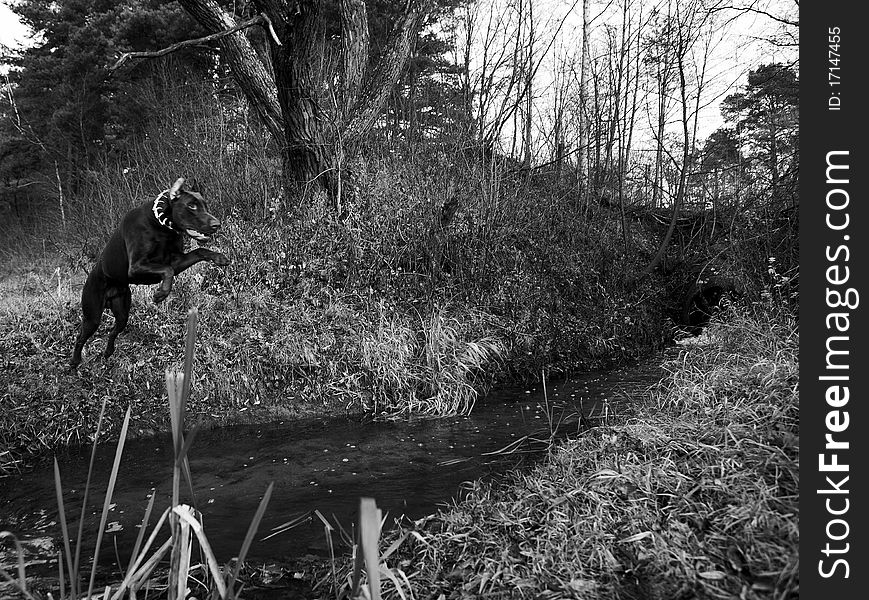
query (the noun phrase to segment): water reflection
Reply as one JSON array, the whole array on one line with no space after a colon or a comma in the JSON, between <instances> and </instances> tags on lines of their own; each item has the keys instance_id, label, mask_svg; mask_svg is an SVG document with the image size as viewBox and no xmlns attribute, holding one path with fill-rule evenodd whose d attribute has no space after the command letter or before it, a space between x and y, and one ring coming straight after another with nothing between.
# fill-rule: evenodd
<instances>
[{"instance_id":1,"label":"water reflection","mask_svg":"<svg viewBox=\"0 0 869 600\"><path fill-rule=\"evenodd\" d=\"M549 383L545 397L542 388L502 390L477 403L472 416L430 420L386 421L334 419L223 428L198 433L190 455L196 507L202 511L207 535L219 561L227 561L236 555L255 511L270 481L275 483L272 497L249 557L264 560L328 553L322 522L311 518L289 531L263 539L286 522L316 510L349 530L360 496L371 496L392 517L420 518L457 497L463 482L496 474L538 456L556 425L560 435L578 431L582 418L608 410L611 404L639 394L661 377L660 359L653 359L609 373L596 373L558 383ZM125 565L150 494L156 494L155 516L168 506L171 493L172 445L168 435L128 442L120 468L101 563L114 562L117 555ZM11 529L20 537L58 534L52 468L48 467L7 482L0 498L3 529ZM58 457L63 479L67 515L79 515L90 450L82 447ZM113 462L113 444L97 451L94 487L104 490ZM86 538L93 544L103 501L102 491L92 491L85 523ZM187 503L193 502L188 490L183 496Z\"/></svg>"}]
</instances>

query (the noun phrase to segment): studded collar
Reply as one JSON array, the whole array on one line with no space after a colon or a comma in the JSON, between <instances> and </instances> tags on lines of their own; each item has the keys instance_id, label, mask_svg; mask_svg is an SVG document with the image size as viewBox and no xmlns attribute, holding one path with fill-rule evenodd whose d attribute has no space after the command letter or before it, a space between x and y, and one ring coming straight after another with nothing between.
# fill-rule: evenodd
<instances>
[{"instance_id":1,"label":"studded collar","mask_svg":"<svg viewBox=\"0 0 869 600\"><path fill-rule=\"evenodd\" d=\"M168 206L167 200L170 190L167 189L160 193L155 199L152 206L152 212L159 223L164 227L173 231L177 232L177 230L167 214Z\"/></svg>"}]
</instances>

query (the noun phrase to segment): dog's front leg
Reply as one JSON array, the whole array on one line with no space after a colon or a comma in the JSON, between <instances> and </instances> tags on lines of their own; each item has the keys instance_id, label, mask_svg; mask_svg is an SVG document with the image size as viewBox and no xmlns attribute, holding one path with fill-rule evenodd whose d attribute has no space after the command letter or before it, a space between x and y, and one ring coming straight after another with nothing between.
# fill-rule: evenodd
<instances>
[{"instance_id":1,"label":"dog's front leg","mask_svg":"<svg viewBox=\"0 0 869 600\"><path fill-rule=\"evenodd\" d=\"M153 300L156 303L160 303L168 296L172 289L175 272L172 266L141 262L137 262L131 264L128 270L128 275L131 281L146 279L153 279L160 278L160 284L158 288L154 293Z\"/></svg>"},{"instance_id":2,"label":"dog's front leg","mask_svg":"<svg viewBox=\"0 0 869 600\"><path fill-rule=\"evenodd\" d=\"M209 261L218 266L227 266L231 261L223 254L204 248L197 248L185 254L183 254L173 260L172 267L175 274L178 274L195 264L201 261Z\"/></svg>"}]
</instances>

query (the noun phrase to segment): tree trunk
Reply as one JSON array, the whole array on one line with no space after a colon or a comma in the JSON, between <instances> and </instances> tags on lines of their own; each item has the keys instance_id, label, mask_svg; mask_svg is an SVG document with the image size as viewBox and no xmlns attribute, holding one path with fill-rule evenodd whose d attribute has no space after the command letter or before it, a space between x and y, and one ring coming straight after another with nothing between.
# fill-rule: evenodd
<instances>
[{"instance_id":1,"label":"tree trunk","mask_svg":"<svg viewBox=\"0 0 869 600\"><path fill-rule=\"evenodd\" d=\"M388 98L397 83L410 55L416 34L426 13L417 2L412 2L401 20L396 24L395 31L380 62L364 85L357 104L357 108L343 130L342 139L352 145L357 143L362 136L368 132L382 112Z\"/></svg>"},{"instance_id":2,"label":"tree trunk","mask_svg":"<svg viewBox=\"0 0 869 600\"><path fill-rule=\"evenodd\" d=\"M263 124L282 148L285 144L284 139L284 131L278 99L271 77L243 32L239 32L224 37L221 43L224 57L230 66L234 77L249 103ZM231 29L236 23L214 0L179 0L183 8L210 33Z\"/></svg>"},{"instance_id":3,"label":"tree trunk","mask_svg":"<svg viewBox=\"0 0 869 600\"><path fill-rule=\"evenodd\" d=\"M678 69L682 115L683 151L682 162L676 196L673 202L673 209L671 219L665 236L656 254L640 275L640 279L650 274L662 261L674 232L684 198L690 155L690 143L687 89L685 74L684 55L686 49L681 38L684 32L680 31L680 37L676 60Z\"/></svg>"},{"instance_id":4,"label":"tree trunk","mask_svg":"<svg viewBox=\"0 0 869 600\"><path fill-rule=\"evenodd\" d=\"M366 79L365 66L368 61L367 11L364 0L341 0L342 30L345 35L342 86L342 105L331 119L332 130L326 131L327 119L318 101L319 85L314 80L311 66L317 62L320 0L253 0L256 10L266 15L270 22L269 42L274 76L269 72L243 33L228 34L222 40L223 54L237 83L252 107L281 149L286 194L297 202L301 200L300 192L307 191L312 185L325 189L335 204L339 189L336 167L340 166L344 149L357 146L360 139L374 124L406 63L413 41L425 11L414 1L396 27L396 32L373 75ZM235 26L234 19L213 0L179 0L186 11L210 32L224 31Z\"/></svg>"},{"instance_id":5,"label":"tree trunk","mask_svg":"<svg viewBox=\"0 0 869 600\"><path fill-rule=\"evenodd\" d=\"M666 99L669 75L669 60L665 59L662 65L659 61L658 68L657 84L658 100L658 117L656 137L655 166L655 173L652 192L652 208L657 209L659 202L659 197L663 190L663 161L664 133L665 127L667 106Z\"/></svg>"},{"instance_id":6,"label":"tree trunk","mask_svg":"<svg viewBox=\"0 0 869 600\"><path fill-rule=\"evenodd\" d=\"M767 111L768 126L770 139L769 148L769 163L771 187L771 195L774 200L778 200L779 177L779 167L778 169L779 157L777 138L776 108L773 102Z\"/></svg>"},{"instance_id":7,"label":"tree trunk","mask_svg":"<svg viewBox=\"0 0 869 600\"><path fill-rule=\"evenodd\" d=\"M578 154L577 161L580 190L580 196L583 201L583 205L587 205L587 182L588 170L589 136L590 120L588 116L588 95L589 47L589 27L588 8L589 0L582 0L582 40L580 66L579 102L580 116Z\"/></svg>"},{"instance_id":8,"label":"tree trunk","mask_svg":"<svg viewBox=\"0 0 869 600\"><path fill-rule=\"evenodd\" d=\"M284 134L286 141L283 151L284 180L288 190L297 194L306 191L310 184L317 182L329 192L331 188L323 139L323 115L319 104L311 66L314 62L319 14L319 3L315 0L297 0L292 11L285 1L256 0L256 4L271 20L280 45L272 41L271 52L275 75L274 85L276 89L283 120Z\"/></svg>"},{"instance_id":9,"label":"tree trunk","mask_svg":"<svg viewBox=\"0 0 869 600\"><path fill-rule=\"evenodd\" d=\"M340 0L340 8L342 19L343 53L343 60L342 99L344 112L341 116L342 122L346 122L355 105L363 83L369 55L370 37L367 16L367 8L364 0Z\"/></svg>"}]
</instances>

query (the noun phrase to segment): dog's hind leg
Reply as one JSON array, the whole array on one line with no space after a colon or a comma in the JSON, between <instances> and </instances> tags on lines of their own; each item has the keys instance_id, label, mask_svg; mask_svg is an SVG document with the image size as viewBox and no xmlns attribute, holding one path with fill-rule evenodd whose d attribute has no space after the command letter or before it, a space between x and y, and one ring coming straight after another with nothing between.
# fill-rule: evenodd
<instances>
[{"instance_id":1,"label":"dog's hind leg","mask_svg":"<svg viewBox=\"0 0 869 600\"><path fill-rule=\"evenodd\" d=\"M111 290L107 301L115 320L114 325L108 336L107 346L103 356L108 359L113 353L115 349L115 341L117 337L127 326L131 304L131 291L129 286L124 286Z\"/></svg>"},{"instance_id":2,"label":"dog's hind leg","mask_svg":"<svg viewBox=\"0 0 869 600\"><path fill-rule=\"evenodd\" d=\"M75 345L70 366L74 367L81 363L81 353L85 344L98 328L105 305L105 286L96 268L90 274L82 292L82 311L83 315L81 327Z\"/></svg>"}]
</instances>

